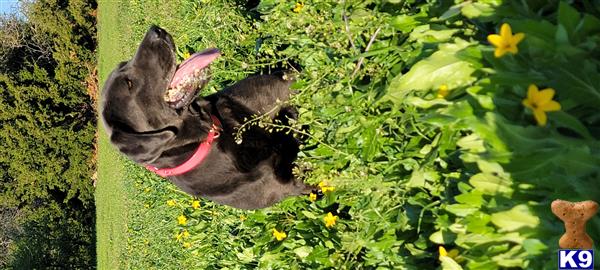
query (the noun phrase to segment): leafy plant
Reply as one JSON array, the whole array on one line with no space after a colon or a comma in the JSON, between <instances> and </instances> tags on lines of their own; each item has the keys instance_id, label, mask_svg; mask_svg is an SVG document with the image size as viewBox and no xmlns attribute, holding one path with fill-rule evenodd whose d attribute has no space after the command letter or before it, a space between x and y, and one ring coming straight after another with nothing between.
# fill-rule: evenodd
<instances>
[{"instance_id":1,"label":"leafy plant","mask_svg":"<svg viewBox=\"0 0 600 270\"><path fill-rule=\"evenodd\" d=\"M600 198L596 185L599 179L599 116L597 110L599 37L598 9L588 5L553 1L464 1L449 2L383 1L325 1L293 2L266 0L253 7L226 1L179 2L175 18L145 17L145 5L136 1L128 7L135 15L133 45L149 23L159 23L174 34L181 54L214 46L223 50L223 58L213 64L214 74L208 93L250 74L277 68L299 69L299 79L293 86L297 93L291 102L299 107L301 117L291 128L310 127L308 142L300 153L298 176L313 184L322 182L335 188L315 203L308 197L291 198L267 210L244 212L202 201L199 209L189 206L192 199L137 166L129 166L129 180L135 216L130 219L129 267L142 268L155 263L162 267L301 269L325 268L480 269L544 269L556 266L554 255L563 224L550 213L550 202L555 199L580 200ZM543 111L549 121L542 126L523 103L530 85L556 90L552 99L561 105L560 111ZM494 56L494 48L487 40L488 35L499 33L502 23L510 25L515 33L524 33L515 55L509 51L501 57ZM588 229L593 238L600 238L600 219L594 217ZM336 215L335 225L327 226L328 221ZM187 219L179 225L176 219L182 215Z\"/></svg>"}]
</instances>

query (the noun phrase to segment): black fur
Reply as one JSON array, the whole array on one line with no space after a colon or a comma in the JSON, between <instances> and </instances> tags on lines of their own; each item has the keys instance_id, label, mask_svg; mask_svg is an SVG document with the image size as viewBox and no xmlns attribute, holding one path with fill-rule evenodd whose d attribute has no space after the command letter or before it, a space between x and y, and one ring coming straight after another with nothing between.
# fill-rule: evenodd
<instances>
[{"instance_id":1,"label":"black fur","mask_svg":"<svg viewBox=\"0 0 600 270\"><path fill-rule=\"evenodd\" d=\"M257 115L267 113L271 119L285 123L296 116L296 110L290 106L278 107L290 97L290 82L277 75L264 75L249 77L215 94L204 97L198 97L190 104L180 109L173 109L163 100L163 96L176 69L175 46L170 35L163 29L153 26L147 33L132 60L120 63L107 79L102 94L101 116L112 142L124 154L141 164L150 164L160 168L176 166L187 160L206 136L211 126L210 114L219 117L223 130L206 159L195 169L181 176L168 177L170 181L189 194L204 197L219 203L243 209L251 209L267 207L288 196L306 194L313 188L294 178L292 173L293 163L297 156L299 143L293 136L284 132L269 132L255 125L246 130L241 144L236 143L234 135L245 120Z\"/></svg>"}]
</instances>

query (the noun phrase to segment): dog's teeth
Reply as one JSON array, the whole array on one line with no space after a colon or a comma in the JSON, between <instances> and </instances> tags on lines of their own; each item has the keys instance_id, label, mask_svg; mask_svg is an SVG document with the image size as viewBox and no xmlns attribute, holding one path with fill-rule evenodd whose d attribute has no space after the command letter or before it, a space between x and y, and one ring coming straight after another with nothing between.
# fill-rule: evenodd
<instances>
[{"instance_id":1,"label":"dog's teeth","mask_svg":"<svg viewBox=\"0 0 600 270\"><path fill-rule=\"evenodd\" d=\"M163 97L165 101L169 101L167 102L173 101L173 96L176 94L176 90L172 89L170 89L166 91L164 97Z\"/></svg>"},{"instance_id":2,"label":"dog's teeth","mask_svg":"<svg viewBox=\"0 0 600 270\"><path fill-rule=\"evenodd\" d=\"M207 82L209 77L209 73L207 69L196 69L190 74L181 79L178 84L173 88L167 90L164 95L164 100L168 102L176 102L183 99L190 98L188 97L194 93L188 90L194 90L204 86Z\"/></svg>"}]
</instances>

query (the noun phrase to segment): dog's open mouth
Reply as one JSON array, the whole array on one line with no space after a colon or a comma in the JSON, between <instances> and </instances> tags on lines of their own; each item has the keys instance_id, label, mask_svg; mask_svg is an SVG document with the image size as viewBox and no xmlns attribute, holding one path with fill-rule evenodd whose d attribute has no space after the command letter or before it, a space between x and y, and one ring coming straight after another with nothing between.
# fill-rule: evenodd
<instances>
[{"instance_id":1,"label":"dog's open mouth","mask_svg":"<svg viewBox=\"0 0 600 270\"><path fill-rule=\"evenodd\" d=\"M172 107L177 109L188 105L195 97L198 93L200 89L206 85L210 77L208 65L220 55L220 50L212 48L192 55L186 60L179 65L171 81L167 90L164 95L164 100Z\"/></svg>"}]
</instances>

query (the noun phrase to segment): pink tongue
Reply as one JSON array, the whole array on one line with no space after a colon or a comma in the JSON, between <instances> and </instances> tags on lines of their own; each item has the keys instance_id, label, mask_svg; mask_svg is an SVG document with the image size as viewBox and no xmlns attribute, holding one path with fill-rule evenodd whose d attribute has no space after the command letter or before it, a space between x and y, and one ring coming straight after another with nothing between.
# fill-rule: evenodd
<instances>
[{"instance_id":1,"label":"pink tongue","mask_svg":"<svg viewBox=\"0 0 600 270\"><path fill-rule=\"evenodd\" d=\"M220 51L215 48L210 48L198 53L192 55L186 60L179 65L179 67L175 73L173 78L170 84L169 83L169 88L174 88L184 79L190 76L193 76L195 70L199 70L204 68L207 66L220 55Z\"/></svg>"}]
</instances>

